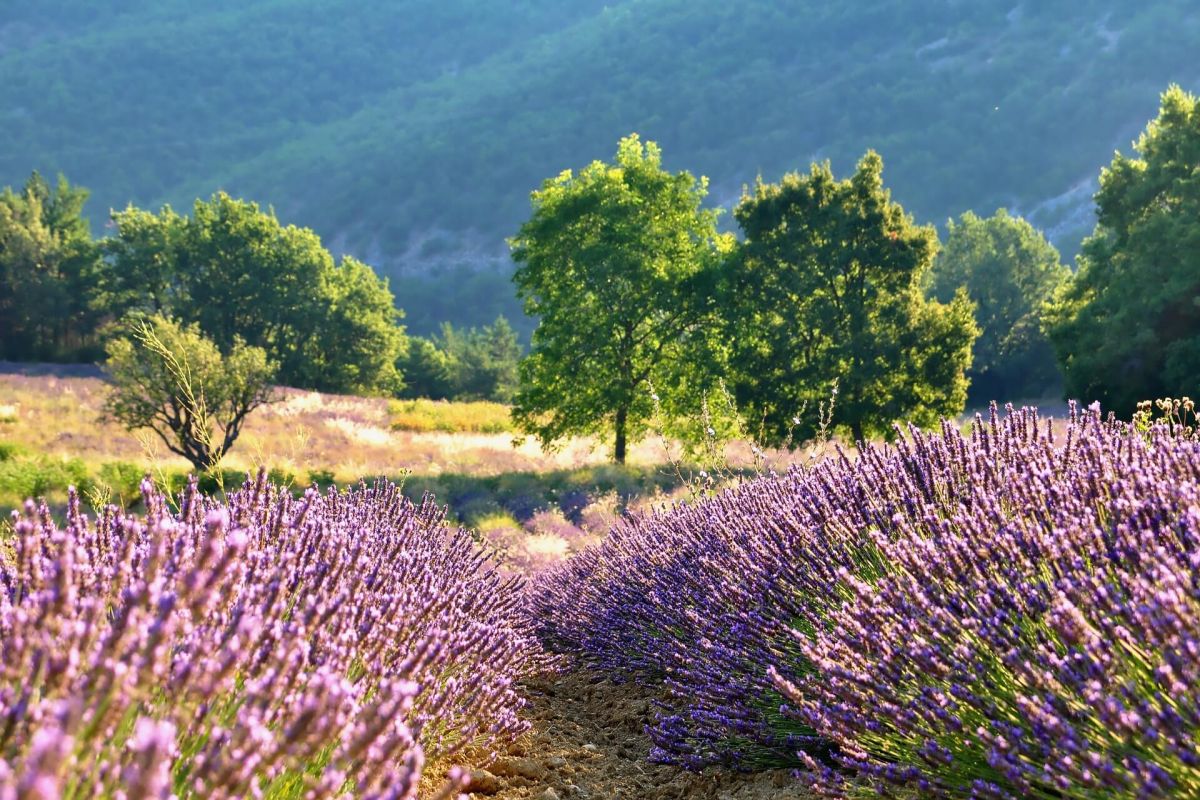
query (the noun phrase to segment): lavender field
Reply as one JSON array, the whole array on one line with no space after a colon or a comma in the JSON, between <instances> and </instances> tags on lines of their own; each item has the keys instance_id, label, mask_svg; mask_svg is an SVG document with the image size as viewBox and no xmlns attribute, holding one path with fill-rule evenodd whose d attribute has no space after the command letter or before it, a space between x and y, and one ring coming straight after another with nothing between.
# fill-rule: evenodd
<instances>
[{"instance_id":1,"label":"lavender field","mask_svg":"<svg viewBox=\"0 0 1200 800\"><path fill-rule=\"evenodd\" d=\"M752 482L672 513L627 519L599 546L536 579L534 594L536 629L550 648L614 679L662 686L658 713L647 729L654 759L696 769L715 764L747 770L794 765L798 781L835 796L871 796L905 788L924 796L1020 798L1195 797L1200 787L1200 445L1180 426L1129 424L1102 418L1099 409L1073 412L1064 433L1026 409L979 421L967 435L945 423L936 435L911 428L893 447L875 446L827 461L816 468Z\"/></svg>"},{"instance_id":2,"label":"lavender field","mask_svg":"<svg viewBox=\"0 0 1200 800\"><path fill-rule=\"evenodd\" d=\"M544 660L520 605L519 583L499 576L466 532L445 529L435 505L414 506L389 485L294 499L259 479L217 506L191 487L173 510L147 481L144 519L131 518L110 507L98 521L85 518L75 498L62 528L31 502L15 519L0 575L0 635L5 655L0 680L0 790L5 798L94 797L410 797L450 797L466 782L462 770L450 766L465 754L486 760L526 730L515 683Z\"/></svg>"},{"instance_id":3,"label":"lavender field","mask_svg":"<svg viewBox=\"0 0 1200 800\"><path fill-rule=\"evenodd\" d=\"M687 0L239 0L232 2L37 0L0 11L0 408L0 800L869 800L1200 800L1200 416L1200 72L1200 3L1170 0L843 3Z\"/></svg>"},{"instance_id":4,"label":"lavender field","mask_svg":"<svg viewBox=\"0 0 1200 800\"><path fill-rule=\"evenodd\" d=\"M741 797L876 796L1098 798L1192 797L1200 793L1200 448L1189 427L1140 415L1132 423L1073 408L1064 426L1024 408L981 418L965 433L947 423L934 433L910 427L897 440L734 485L664 511L628 514L597 545L526 578L501 569L503 558L445 522L433 499L416 506L387 483L292 497L260 477L217 503L192 486L176 499L145 483L144 516L109 508L95 518L74 497L62 522L30 501L0 543L0 797L420 797ZM545 706L559 691L576 717L629 692L645 698L629 719L609 714L594 739L628 725L617 754L569 738ZM627 784L612 777L645 758Z\"/></svg>"}]
</instances>

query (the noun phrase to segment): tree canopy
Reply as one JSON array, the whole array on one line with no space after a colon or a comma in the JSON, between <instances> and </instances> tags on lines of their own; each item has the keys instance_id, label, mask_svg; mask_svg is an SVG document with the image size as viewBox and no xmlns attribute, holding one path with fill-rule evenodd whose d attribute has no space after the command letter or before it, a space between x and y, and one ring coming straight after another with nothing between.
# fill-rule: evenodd
<instances>
[{"instance_id":1,"label":"tree canopy","mask_svg":"<svg viewBox=\"0 0 1200 800\"><path fill-rule=\"evenodd\" d=\"M1117 154L1102 174L1096 199L1099 220L1093 235L1085 242L1077 273L1061 293L1052 311L1050 333L1064 372L1068 396L1097 401L1118 413L1131 413L1140 400L1196 394L1200 372L1200 148L1200 101L1175 85L1162 95L1160 111L1135 144L1136 157Z\"/></svg>"},{"instance_id":2,"label":"tree canopy","mask_svg":"<svg viewBox=\"0 0 1200 800\"><path fill-rule=\"evenodd\" d=\"M924 298L922 290L938 248L937 232L930 226L917 226L882 185L882 158L868 151L849 180L836 181L829 164L814 164L807 175L787 174L778 185L759 182L734 211L745 237L727 271L725 292L735 398L751 426L762 424L764 441L779 443L812 435L816 407L830 396L834 381L838 389L834 421L860 440L867 436L889 435L891 423L902 418L923 425L960 412L965 404L971 346L978 333L968 298L960 291L946 304Z\"/></svg>"},{"instance_id":3,"label":"tree canopy","mask_svg":"<svg viewBox=\"0 0 1200 800\"><path fill-rule=\"evenodd\" d=\"M642 436L654 411L651 387L670 405L687 403L685 372L705 364L716 310L710 293L704 290L732 241L716 232L717 212L702 207L708 183L687 172L671 173L663 168L659 146L632 135L621 140L613 163L594 162L578 172L564 171L532 194L533 213L510 243L518 268L513 278L528 313L539 318L529 353L520 364L521 387L515 396L514 421L547 445L569 435L612 433L614 460L624 462L628 442Z\"/></svg>"},{"instance_id":4,"label":"tree canopy","mask_svg":"<svg viewBox=\"0 0 1200 800\"><path fill-rule=\"evenodd\" d=\"M1005 401L1041 397L1057 387L1060 378L1051 345L1044 332L1044 305L1071 275L1061 262L1058 251L1029 222L1002 209L986 219L969 212L949 222L947 240L933 267L932 294L941 302L951 302L957 290L963 287L975 305L975 318L981 332L975 343L972 366L968 373L971 396L977 401Z\"/></svg>"},{"instance_id":5,"label":"tree canopy","mask_svg":"<svg viewBox=\"0 0 1200 800\"><path fill-rule=\"evenodd\" d=\"M262 349L279 365L278 379L285 384L324 391L350 393L391 393L402 386L396 364L407 345L389 287L369 267L348 256L337 263L312 230L282 225L272 213L262 211L256 204L219 193L208 201L196 200L191 218L178 215L168 205L157 214L132 207L113 215L114 235L101 244L111 267L105 270L97 289L106 308L117 317L132 312L167 314L195 325L221 349L228 350L237 338Z\"/></svg>"},{"instance_id":6,"label":"tree canopy","mask_svg":"<svg viewBox=\"0 0 1200 800\"><path fill-rule=\"evenodd\" d=\"M19 192L7 187L0 194L0 359L72 360L97 355L95 330L98 316L90 304L91 284L97 268L98 254L81 211L89 193L61 177L53 187L41 175L34 173Z\"/></svg>"}]
</instances>

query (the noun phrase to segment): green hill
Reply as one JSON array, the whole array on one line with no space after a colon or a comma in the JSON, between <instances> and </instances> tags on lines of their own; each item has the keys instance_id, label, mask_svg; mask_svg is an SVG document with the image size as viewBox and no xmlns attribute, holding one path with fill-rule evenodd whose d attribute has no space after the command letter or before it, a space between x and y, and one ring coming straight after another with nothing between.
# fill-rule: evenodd
<instances>
[{"instance_id":1,"label":"green hill","mask_svg":"<svg viewBox=\"0 0 1200 800\"><path fill-rule=\"evenodd\" d=\"M1092 225L1091 193L1100 168L1154 116L1159 93L1171 82L1200 89L1200 9L1191 0L862 0L841 4L804 0L398 0L389 3L322 0L43 0L6 9L0 27L0 184L21 182L30 170L60 171L93 190L92 217L124 204L183 206L220 188L273 205L284 219L314 227L335 250L348 250L395 275L421 273L392 283L414 329L428 329L439 317L476 325L514 307L504 274L462 270L505 261L503 240L528 212L528 192L547 176L611 154L619 137L633 130L662 143L668 165L710 175L715 200L728 205L759 172L769 179L827 157L842 174L868 146L881 151L895 196L920 219L940 222L969 208L987 214L1002 204L1029 216L1069 253Z\"/></svg>"}]
</instances>

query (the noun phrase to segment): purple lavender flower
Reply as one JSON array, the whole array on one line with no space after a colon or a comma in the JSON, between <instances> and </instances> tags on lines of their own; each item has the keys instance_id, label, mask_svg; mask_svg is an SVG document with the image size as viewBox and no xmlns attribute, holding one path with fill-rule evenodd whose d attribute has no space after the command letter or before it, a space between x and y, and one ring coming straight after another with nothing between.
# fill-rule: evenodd
<instances>
[{"instance_id":1,"label":"purple lavender flower","mask_svg":"<svg viewBox=\"0 0 1200 800\"><path fill-rule=\"evenodd\" d=\"M414 507L390 483L292 500L259 477L219 507L189 488L177 513L147 483L144 520L109 508L93 523L72 496L65 527L56 526L46 509L27 504L24 515L14 515L13 554L0 564L0 797L119 794L150 797L335 796L347 791L362 797L414 798L424 771L448 776L445 797L465 786L463 773L445 771L466 750L484 759L527 729L514 683L543 660L521 604L521 581L501 576L465 530L449 530L432 500Z\"/></svg>"},{"instance_id":2,"label":"purple lavender flower","mask_svg":"<svg viewBox=\"0 0 1200 800\"><path fill-rule=\"evenodd\" d=\"M695 767L719 761L745 767L790 762L809 767L809 781L836 792L842 776L855 773L870 783L909 786L931 795L973 797L1200 797L1200 445L1164 426L1125 426L1093 409L1072 413L1063 433L1028 409L979 420L966 436L947 422L936 435L910 428L896 443L750 483L696 504L624 522L603 542L537 579L533 594L534 617L545 643L617 678L659 681L667 693L657 723L650 728L655 758Z\"/></svg>"}]
</instances>

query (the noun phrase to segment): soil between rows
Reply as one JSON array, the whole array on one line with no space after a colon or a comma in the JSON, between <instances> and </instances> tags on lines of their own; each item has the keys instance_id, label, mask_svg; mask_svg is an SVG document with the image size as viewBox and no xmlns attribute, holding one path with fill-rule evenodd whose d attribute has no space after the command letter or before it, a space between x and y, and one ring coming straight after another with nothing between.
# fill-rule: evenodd
<instances>
[{"instance_id":1,"label":"soil between rows","mask_svg":"<svg viewBox=\"0 0 1200 800\"><path fill-rule=\"evenodd\" d=\"M815 796L797 784L788 769L749 774L718 770L693 773L671 766L651 764L647 758L651 746L643 728L653 717L652 693L634 684L615 685L583 671L528 682L524 687L529 703L526 712L534 727L486 770L475 771L470 797L500 800L683 800L811 800Z\"/></svg>"}]
</instances>

